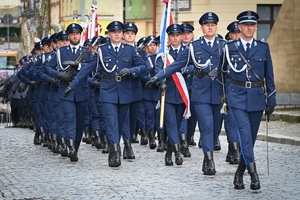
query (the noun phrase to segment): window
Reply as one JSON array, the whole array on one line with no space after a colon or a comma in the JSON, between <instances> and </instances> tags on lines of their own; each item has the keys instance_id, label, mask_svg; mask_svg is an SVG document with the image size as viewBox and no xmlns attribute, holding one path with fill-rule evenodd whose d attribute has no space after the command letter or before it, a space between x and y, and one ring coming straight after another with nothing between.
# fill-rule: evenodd
<instances>
[{"instance_id":1,"label":"window","mask_svg":"<svg viewBox=\"0 0 300 200\"><path fill-rule=\"evenodd\" d=\"M259 16L259 19L257 23L257 39L266 41L268 37L276 19L278 15L281 5L258 5L257 8L257 12Z\"/></svg>"}]
</instances>

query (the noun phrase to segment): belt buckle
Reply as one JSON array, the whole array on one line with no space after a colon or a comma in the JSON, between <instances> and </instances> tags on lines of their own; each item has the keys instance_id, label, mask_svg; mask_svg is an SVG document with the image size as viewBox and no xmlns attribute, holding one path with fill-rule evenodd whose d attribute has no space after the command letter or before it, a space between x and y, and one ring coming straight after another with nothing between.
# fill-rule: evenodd
<instances>
[{"instance_id":1,"label":"belt buckle","mask_svg":"<svg viewBox=\"0 0 300 200\"><path fill-rule=\"evenodd\" d=\"M250 81L246 81L245 84L246 89L247 88L251 88L252 84Z\"/></svg>"},{"instance_id":2,"label":"belt buckle","mask_svg":"<svg viewBox=\"0 0 300 200\"><path fill-rule=\"evenodd\" d=\"M117 75L115 79L117 81L115 82L120 82L122 80L122 76L118 75Z\"/></svg>"}]
</instances>

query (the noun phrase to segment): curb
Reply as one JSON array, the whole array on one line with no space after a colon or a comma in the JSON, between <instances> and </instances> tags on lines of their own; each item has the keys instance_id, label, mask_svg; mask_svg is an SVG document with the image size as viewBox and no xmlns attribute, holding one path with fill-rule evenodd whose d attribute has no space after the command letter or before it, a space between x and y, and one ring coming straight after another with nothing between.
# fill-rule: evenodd
<instances>
[{"instance_id":1,"label":"curb","mask_svg":"<svg viewBox=\"0 0 300 200\"><path fill-rule=\"evenodd\" d=\"M298 139L289 138L285 137L286 138L281 137L269 136L268 137L265 135L258 133L257 138L257 140L264 141L272 142L274 143L287 144L291 145L300 146L300 140Z\"/></svg>"},{"instance_id":2,"label":"curb","mask_svg":"<svg viewBox=\"0 0 300 200\"><path fill-rule=\"evenodd\" d=\"M300 118L299 114L282 113L278 112L279 113L274 113L270 116L270 120L274 121L278 121L291 122L300 123ZM262 120L265 120L265 115L263 115L262 118Z\"/></svg>"}]
</instances>

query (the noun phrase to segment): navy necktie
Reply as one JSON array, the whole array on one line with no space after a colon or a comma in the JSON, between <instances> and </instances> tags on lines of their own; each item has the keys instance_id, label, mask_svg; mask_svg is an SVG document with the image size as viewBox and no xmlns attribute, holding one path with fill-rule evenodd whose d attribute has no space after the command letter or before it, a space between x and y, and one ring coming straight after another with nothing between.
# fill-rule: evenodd
<instances>
[{"instance_id":1,"label":"navy necktie","mask_svg":"<svg viewBox=\"0 0 300 200\"><path fill-rule=\"evenodd\" d=\"M118 46L115 46L115 51L117 55L118 52Z\"/></svg>"},{"instance_id":2,"label":"navy necktie","mask_svg":"<svg viewBox=\"0 0 300 200\"><path fill-rule=\"evenodd\" d=\"M209 49L213 48L212 47L210 40L208 43Z\"/></svg>"},{"instance_id":3,"label":"navy necktie","mask_svg":"<svg viewBox=\"0 0 300 200\"><path fill-rule=\"evenodd\" d=\"M250 43L247 43L246 46L246 51L247 55L249 55L250 49Z\"/></svg>"},{"instance_id":4,"label":"navy necktie","mask_svg":"<svg viewBox=\"0 0 300 200\"><path fill-rule=\"evenodd\" d=\"M72 50L74 51L72 51L75 56L76 52L76 47L72 47Z\"/></svg>"},{"instance_id":5,"label":"navy necktie","mask_svg":"<svg viewBox=\"0 0 300 200\"><path fill-rule=\"evenodd\" d=\"M178 53L178 49L176 49L174 50L175 60L177 57Z\"/></svg>"}]
</instances>

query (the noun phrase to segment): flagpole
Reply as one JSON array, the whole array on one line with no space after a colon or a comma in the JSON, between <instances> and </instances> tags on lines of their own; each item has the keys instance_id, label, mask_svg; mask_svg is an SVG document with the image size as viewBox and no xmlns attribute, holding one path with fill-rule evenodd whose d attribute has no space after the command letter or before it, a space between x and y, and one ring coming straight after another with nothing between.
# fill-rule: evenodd
<instances>
[{"instance_id":1,"label":"flagpole","mask_svg":"<svg viewBox=\"0 0 300 200\"><path fill-rule=\"evenodd\" d=\"M160 129L163 129L164 122L164 118L165 100L166 90L165 90L161 92L161 97L160 104L161 102L160 109ZM167 47L167 40L168 42L167 35L164 39L163 48L165 48L164 55L164 63L163 70L165 69L167 64L166 64L168 52L169 51ZM167 14L166 25L166 29L169 25L170 20L171 6L172 0L169 0L167 4L166 2L167 8Z\"/></svg>"}]
</instances>

